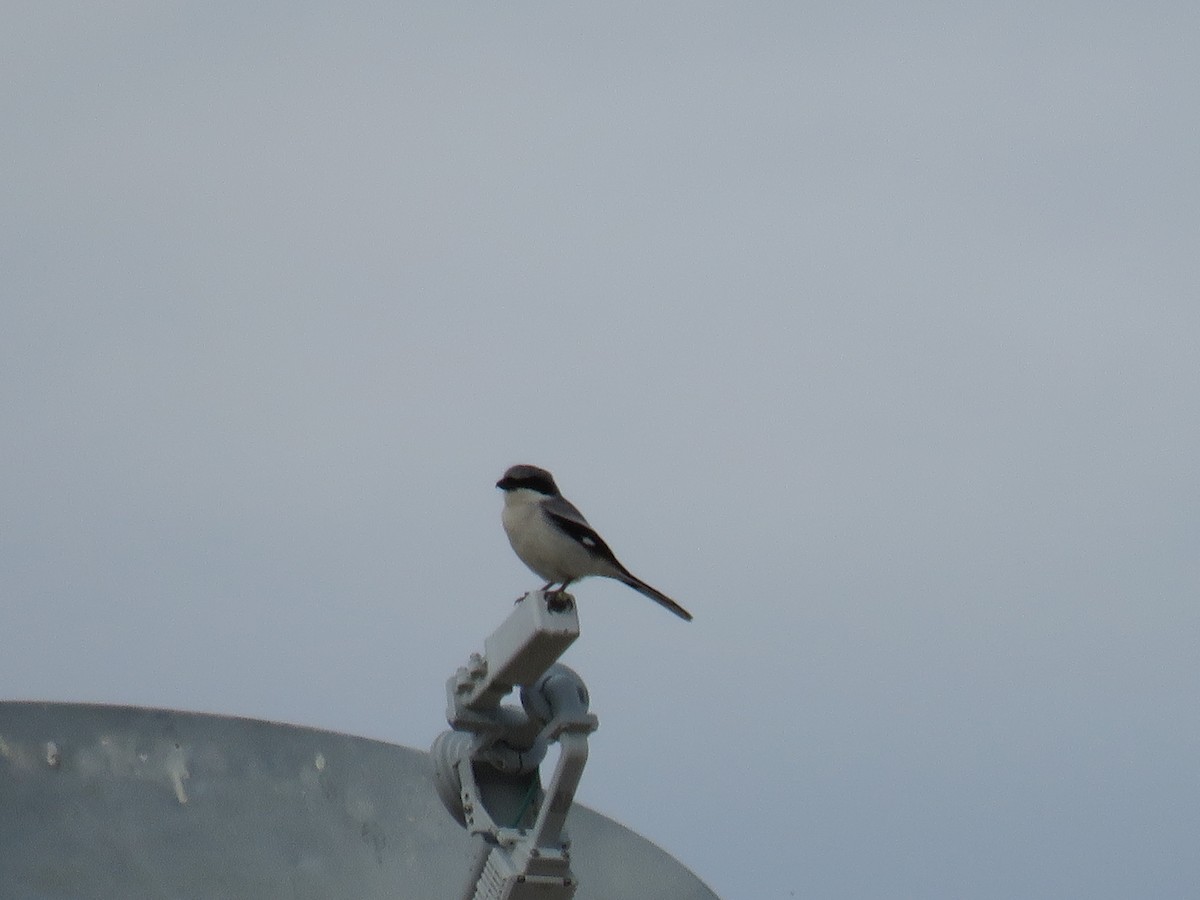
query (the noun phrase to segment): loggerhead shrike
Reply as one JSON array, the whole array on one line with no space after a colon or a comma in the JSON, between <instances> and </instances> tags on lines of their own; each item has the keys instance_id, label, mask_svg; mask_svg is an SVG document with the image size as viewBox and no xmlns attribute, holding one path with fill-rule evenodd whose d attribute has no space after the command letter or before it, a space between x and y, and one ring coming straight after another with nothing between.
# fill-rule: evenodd
<instances>
[{"instance_id":1,"label":"loggerhead shrike","mask_svg":"<svg viewBox=\"0 0 1200 900\"><path fill-rule=\"evenodd\" d=\"M556 584L560 585L558 592L564 591L570 583L587 576L603 576L618 580L657 602L685 620L691 621L693 616L673 600L634 576L620 563L604 541L589 524L580 511L561 495L550 472L531 465L514 465L496 485L506 493L502 521L509 540L517 556L536 574L548 580L541 590L545 591Z\"/></svg>"}]
</instances>

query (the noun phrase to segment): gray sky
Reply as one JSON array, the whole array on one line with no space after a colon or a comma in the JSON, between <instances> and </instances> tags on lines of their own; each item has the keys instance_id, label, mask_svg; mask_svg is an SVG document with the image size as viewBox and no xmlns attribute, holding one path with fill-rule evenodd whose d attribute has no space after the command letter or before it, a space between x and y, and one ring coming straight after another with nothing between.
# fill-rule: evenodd
<instances>
[{"instance_id":1,"label":"gray sky","mask_svg":"<svg viewBox=\"0 0 1200 900\"><path fill-rule=\"evenodd\" d=\"M444 726L443 681L537 580L510 553L493 482L514 461L546 465L631 569L695 612L688 626L615 582L579 585L583 636L564 660L585 675L601 722L579 798L665 846L726 898L1184 898L1200 884L1200 552L1200 102L1195 3L906 4L148 3L130 3L10 3L0 35L1 270L0 327L0 695L144 704L289 720L425 747Z\"/></svg>"}]
</instances>

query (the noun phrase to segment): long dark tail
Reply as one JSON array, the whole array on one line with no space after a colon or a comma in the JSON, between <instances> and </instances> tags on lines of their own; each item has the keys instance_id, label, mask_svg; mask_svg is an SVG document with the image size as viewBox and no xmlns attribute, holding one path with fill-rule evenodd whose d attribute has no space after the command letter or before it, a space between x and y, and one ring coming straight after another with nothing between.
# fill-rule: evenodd
<instances>
[{"instance_id":1,"label":"long dark tail","mask_svg":"<svg viewBox=\"0 0 1200 900\"><path fill-rule=\"evenodd\" d=\"M686 621L690 621L694 618L686 609L664 594L633 576L630 575L619 580L658 603Z\"/></svg>"}]
</instances>

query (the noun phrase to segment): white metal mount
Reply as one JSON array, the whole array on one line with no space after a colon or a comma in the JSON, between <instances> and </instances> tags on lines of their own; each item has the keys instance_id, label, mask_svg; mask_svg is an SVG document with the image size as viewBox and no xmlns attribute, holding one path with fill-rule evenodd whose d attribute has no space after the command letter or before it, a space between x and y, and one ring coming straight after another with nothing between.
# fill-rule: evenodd
<instances>
[{"instance_id":1,"label":"white metal mount","mask_svg":"<svg viewBox=\"0 0 1200 900\"><path fill-rule=\"evenodd\" d=\"M484 654L476 654L447 681L447 719L452 729L439 735L432 746L437 791L452 816L490 849L479 858L463 900L571 900L577 882L570 869L565 820L588 757L587 737L599 724L589 711L587 687L576 673L556 661L580 633L573 598L561 592L533 592L522 599L505 621L485 640ZM548 786L543 791L538 769L551 743L559 744L559 757ZM522 707L501 705L501 700L519 686Z\"/></svg>"}]
</instances>

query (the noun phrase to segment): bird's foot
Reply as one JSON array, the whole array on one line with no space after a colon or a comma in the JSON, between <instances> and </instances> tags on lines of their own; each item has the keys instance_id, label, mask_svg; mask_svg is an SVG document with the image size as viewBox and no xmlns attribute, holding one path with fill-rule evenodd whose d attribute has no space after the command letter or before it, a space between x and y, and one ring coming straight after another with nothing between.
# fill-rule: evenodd
<instances>
[{"instance_id":1,"label":"bird's foot","mask_svg":"<svg viewBox=\"0 0 1200 900\"><path fill-rule=\"evenodd\" d=\"M565 591L565 589L560 589L555 591L547 592L545 594L547 608L553 612L566 612L574 607L574 600L573 596Z\"/></svg>"}]
</instances>

